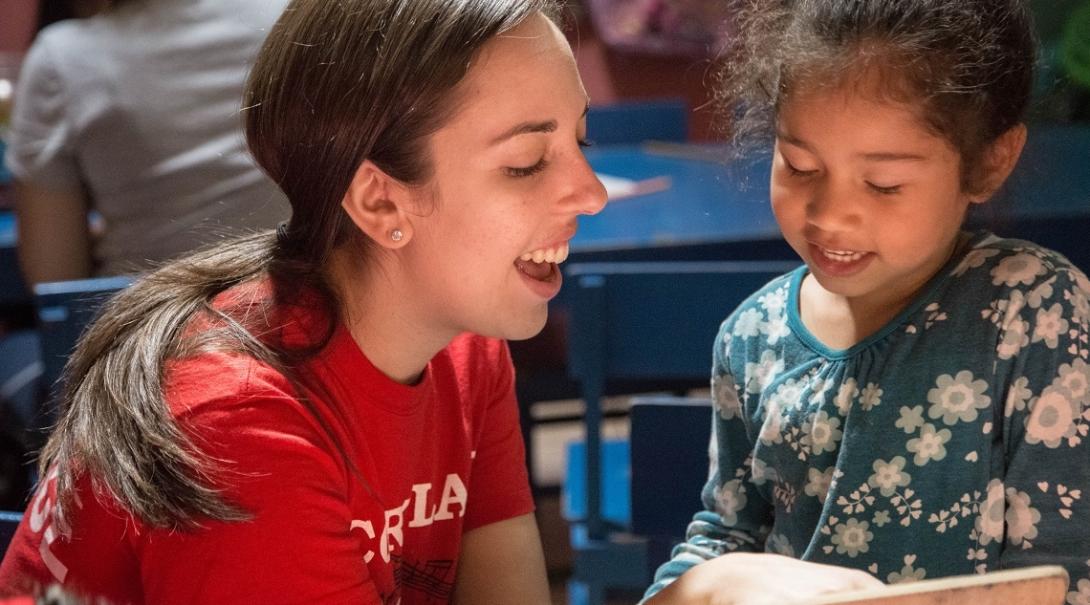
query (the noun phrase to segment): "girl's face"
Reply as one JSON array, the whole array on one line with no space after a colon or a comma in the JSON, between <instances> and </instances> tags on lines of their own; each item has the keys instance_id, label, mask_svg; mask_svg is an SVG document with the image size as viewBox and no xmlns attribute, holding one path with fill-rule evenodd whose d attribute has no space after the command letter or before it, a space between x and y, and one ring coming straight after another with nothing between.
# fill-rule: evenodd
<instances>
[{"instance_id":1,"label":"girl's face","mask_svg":"<svg viewBox=\"0 0 1090 605\"><path fill-rule=\"evenodd\" d=\"M539 14L486 44L459 86L460 104L454 117L431 138L429 149L435 172L420 196L419 210L413 218L413 240L401 251L406 276L415 282L413 303L422 320L452 335L463 331L510 339L528 338L541 330L547 317L547 302L558 293L562 279L557 264L565 258L580 215L598 213L607 201L605 191L585 159L580 145L585 135L585 113L588 100L567 42L551 21Z\"/></svg>"},{"instance_id":2,"label":"girl's face","mask_svg":"<svg viewBox=\"0 0 1090 605\"><path fill-rule=\"evenodd\" d=\"M948 141L928 131L914 107L880 100L878 95L864 93L881 83L866 82L841 89L794 95L779 110L771 180L771 204L785 238L806 263L814 279L828 293L848 300L854 308L892 316L939 270L951 254L968 206L973 200L961 188L959 153Z\"/></svg>"}]
</instances>

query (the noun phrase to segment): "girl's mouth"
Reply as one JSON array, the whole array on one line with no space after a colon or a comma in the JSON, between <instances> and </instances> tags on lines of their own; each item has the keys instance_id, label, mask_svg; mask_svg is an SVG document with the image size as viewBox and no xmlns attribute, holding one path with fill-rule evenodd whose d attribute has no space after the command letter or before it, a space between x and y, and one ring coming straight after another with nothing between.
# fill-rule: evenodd
<instances>
[{"instance_id":1,"label":"girl's mouth","mask_svg":"<svg viewBox=\"0 0 1090 605\"><path fill-rule=\"evenodd\" d=\"M874 253L849 250L837 250L825 248L812 243L809 243L811 263L821 272L834 277L849 277L863 270L875 257Z\"/></svg>"}]
</instances>

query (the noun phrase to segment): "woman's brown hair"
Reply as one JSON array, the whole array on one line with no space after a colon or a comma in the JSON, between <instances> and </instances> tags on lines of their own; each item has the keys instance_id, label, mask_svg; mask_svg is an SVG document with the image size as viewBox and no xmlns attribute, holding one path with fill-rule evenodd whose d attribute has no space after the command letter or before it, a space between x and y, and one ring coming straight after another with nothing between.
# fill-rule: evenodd
<instances>
[{"instance_id":1,"label":"woman's brown hair","mask_svg":"<svg viewBox=\"0 0 1090 605\"><path fill-rule=\"evenodd\" d=\"M56 524L66 530L65 514L73 502L75 481L88 473L97 492L104 492L150 526L191 528L206 520L242 520L248 514L223 498L216 484L224 464L208 459L173 419L164 400L164 366L168 361L209 349L242 351L291 375L295 366L321 348L332 334L340 306L326 275L332 252L342 246L367 246L340 208L341 200L360 164L369 159L393 177L411 185L427 183L431 164L426 152L427 140L457 108L456 89L480 48L493 36L513 28L536 11L554 12L553 0L293 0L271 30L251 72L242 108L248 144L259 165L288 194L293 218L276 233L261 233L236 239L168 264L114 297L80 341L66 366L60 421L40 456L40 472L57 474ZM291 304L301 292L314 293L328 321L318 337L306 347L289 349L257 336L270 328L264 314L211 306L214 297L235 285L268 276L274 290L272 305ZM213 330L185 331L195 315L215 318Z\"/></svg>"}]
</instances>

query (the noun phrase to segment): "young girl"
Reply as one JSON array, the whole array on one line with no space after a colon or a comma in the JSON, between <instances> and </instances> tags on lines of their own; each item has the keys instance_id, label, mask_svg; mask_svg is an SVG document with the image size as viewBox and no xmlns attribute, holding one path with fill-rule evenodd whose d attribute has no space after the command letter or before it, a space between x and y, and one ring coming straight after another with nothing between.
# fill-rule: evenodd
<instances>
[{"instance_id":1,"label":"young girl","mask_svg":"<svg viewBox=\"0 0 1090 605\"><path fill-rule=\"evenodd\" d=\"M248 142L258 162L290 198L294 216L276 232L239 239L168 265L122 293L107 307L69 361L64 414L42 457L43 481L0 568L0 585L14 592L49 582L118 603L548 603L547 584L522 454L510 358L502 339L528 338L542 328L579 215L600 211L606 195L581 153L587 98L566 41L542 11L552 8L546 0L354 0L294 0L271 30L250 77L244 114Z\"/></svg>"},{"instance_id":2,"label":"young girl","mask_svg":"<svg viewBox=\"0 0 1090 605\"><path fill-rule=\"evenodd\" d=\"M960 230L968 207L987 201L1013 169L1027 134L1021 119L1028 102L1035 52L1030 16L1019 0L814 0L749 2L726 76L726 100L735 102L740 133L753 133L753 121L768 115L775 131L770 199L784 235L806 264L755 293L724 322L715 346L712 384L716 408L711 475L702 497L707 510L696 515L684 543L658 572L647 603L788 603L831 591L1039 564L1061 564L1071 576L1068 604L1090 604L1090 364L1090 281L1060 255L1027 242Z\"/></svg>"}]
</instances>

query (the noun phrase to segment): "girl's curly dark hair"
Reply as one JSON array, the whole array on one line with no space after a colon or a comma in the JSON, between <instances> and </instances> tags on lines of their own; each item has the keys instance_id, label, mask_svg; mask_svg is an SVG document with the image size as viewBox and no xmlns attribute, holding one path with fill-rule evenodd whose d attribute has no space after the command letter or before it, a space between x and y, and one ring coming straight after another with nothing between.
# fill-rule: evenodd
<instances>
[{"instance_id":1,"label":"girl's curly dark hair","mask_svg":"<svg viewBox=\"0 0 1090 605\"><path fill-rule=\"evenodd\" d=\"M981 156L987 145L1023 119L1031 94L1037 43L1029 10L1022 0L735 0L733 31L723 57L716 99L725 116L726 127L739 154L749 151L757 141L768 142L778 108L794 91L854 84L863 75L878 71L883 99L917 104L921 118L932 131L948 140L961 153L963 189L974 190L979 186Z\"/></svg>"}]
</instances>

